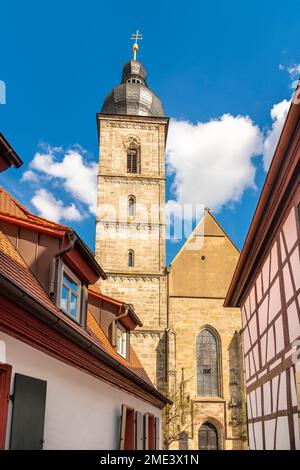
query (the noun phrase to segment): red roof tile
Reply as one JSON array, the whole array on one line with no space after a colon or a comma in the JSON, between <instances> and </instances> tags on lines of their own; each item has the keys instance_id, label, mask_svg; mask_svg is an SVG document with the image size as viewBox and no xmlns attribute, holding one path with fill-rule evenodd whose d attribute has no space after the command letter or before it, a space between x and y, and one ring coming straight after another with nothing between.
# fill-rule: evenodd
<instances>
[{"instance_id":1,"label":"red roof tile","mask_svg":"<svg viewBox=\"0 0 300 470\"><path fill-rule=\"evenodd\" d=\"M88 311L88 316L87 323L88 327L93 334L101 343L103 349L111 356L119 362L129 368L133 372L145 381L152 385L152 383L149 378L142 366L132 346L130 346L130 350L129 354L130 358L130 361L128 361L117 353L117 352L111 344L108 338L92 314Z\"/></svg>"},{"instance_id":2,"label":"red roof tile","mask_svg":"<svg viewBox=\"0 0 300 470\"><path fill-rule=\"evenodd\" d=\"M23 221L33 225L39 226L55 230L64 231L68 231L72 229L70 227L53 222L33 214L17 200L2 187L0 185L0 218L2 216Z\"/></svg>"}]
</instances>

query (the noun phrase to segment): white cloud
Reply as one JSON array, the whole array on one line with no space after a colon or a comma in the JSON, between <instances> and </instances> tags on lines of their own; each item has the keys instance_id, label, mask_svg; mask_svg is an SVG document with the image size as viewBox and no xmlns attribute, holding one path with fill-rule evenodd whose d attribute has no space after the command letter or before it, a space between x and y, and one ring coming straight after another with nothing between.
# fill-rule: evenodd
<instances>
[{"instance_id":1,"label":"white cloud","mask_svg":"<svg viewBox=\"0 0 300 470\"><path fill-rule=\"evenodd\" d=\"M84 204L88 205L90 212L95 213L96 209L97 179L97 164L94 162L89 163L84 160L82 155L83 151L78 147L63 152L62 148L53 148L49 146L42 152L37 152L29 166L36 171L41 172L47 175L51 178L61 180L63 188L76 199Z\"/></svg>"},{"instance_id":2,"label":"white cloud","mask_svg":"<svg viewBox=\"0 0 300 470\"><path fill-rule=\"evenodd\" d=\"M285 99L278 103L273 106L270 114L273 121L272 127L265 138L263 152L263 157L264 167L267 172L274 154L284 123L286 119L291 102Z\"/></svg>"},{"instance_id":3,"label":"white cloud","mask_svg":"<svg viewBox=\"0 0 300 470\"><path fill-rule=\"evenodd\" d=\"M258 126L254 125L249 117L239 116L235 117L229 114L225 114L221 118L204 123L193 124L187 121L171 120L167 144L167 154L168 170L175 174L173 189L176 200L181 203L203 204L213 210L219 210L224 205L240 200L244 191L247 187L255 187L255 173L256 169L252 161L253 156L261 154L263 138Z\"/></svg>"},{"instance_id":4,"label":"white cloud","mask_svg":"<svg viewBox=\"0 0 300 470\"><path fill-rule=\"evenodd\" d=\"M299 77L300 73L300 64L295 64L287 68L288 71L292 79Z\"/></svg>"},{"instance_id":5,"label":"white cloud","mask_svg":"<svg viewBox=\"0 0 300 470\"><path fill-rule=\"evenodd\" d=\"M21 181L24 182L30 182L37 183L39 179L37 174L31 170L28 170L24 172L21 178Z\"/></svg>"},{"instance_id":6,"label":"white cloud","mask_svg":"<svg viewBox=\"0 0 300 470\"><path fill-rule=\"evenodd\" d=\"M83 219L83 217L78 210L74 203L72 203L68 206L64 206L64 203L60 200L56 199L51 193L44 189L39 189L31 200L32 203L38 211L41 216L56 222L60 222L61 220L72 221L79 221Z\"/></svg>"}]
</instances>

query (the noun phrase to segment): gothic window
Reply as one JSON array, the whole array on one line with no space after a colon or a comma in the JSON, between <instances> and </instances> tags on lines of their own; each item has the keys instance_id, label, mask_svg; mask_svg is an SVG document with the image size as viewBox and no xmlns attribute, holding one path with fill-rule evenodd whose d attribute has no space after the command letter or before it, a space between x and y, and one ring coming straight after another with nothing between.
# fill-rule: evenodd
<instances>
[{"instance_id":1,"label":"gothic window","mask_svg":"<svg viewBox=\"0 0 300 470\"><path fill-rule=\"evenodd\" d=\"M129 250L128 253L128 265L129 267L133 267L134 265L134 252L133 250Z\"/></svg>"},{"instance_id":2,"label":"gothic window","mask_svg":"<svg viewBox=\"0 0 300 470\"><path fill-rule=\"evenodd\" d=\"M218 342L214 334L208 329L203 329L198 335L196 343L197 376L197 396L220 396L219 377L219 359Z\"/></svg>"},{"instance_id":3,"label":"gothic window","mask_svg":"<svg viewBox=\"0 0 300 470\"><path fill-rule=\"evenodd\" d=\"M200 427L198 434L198 442L199 450L218 450L218 434L216 428L211 423L207 422Z\"/></svg>"},{"instance_id":4,"label":"gothic window","mask_svg":"<svg viewBox=\"0 0 300 470\"><path fill-rule=\"evenodd\" d=\"M136 201L134 196L129 196L128 201L128 215L132 217L135 216L136 206Z\"/></svg>"},{"instance_id":5,"label":"gothic window","mask_svg":"<svg viewBox=\"0 0 300 470\"><path fill-rule=\"evenodd\" d=\"M139 170L138 165L138 149L136 148L129 148L127 151L127 172L130 173L138 173Z\"/></svg>"}]
</instances>

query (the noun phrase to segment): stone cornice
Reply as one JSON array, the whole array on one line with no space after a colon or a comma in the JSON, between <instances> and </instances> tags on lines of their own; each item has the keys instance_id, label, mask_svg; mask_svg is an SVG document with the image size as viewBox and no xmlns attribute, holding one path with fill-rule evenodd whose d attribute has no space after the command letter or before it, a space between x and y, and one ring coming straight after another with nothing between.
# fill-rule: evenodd
<instances>
[{"instance_id":1,"label":"stone cornice","mask_svg":"<svg viewBox=\"0 0 300 470\"><path fill-rule=\"evenodd\" d=\"M142 329L138 329L130 332L130 335L134 336L138 336L147 337L145 336L157 337L157 336L161 338L164 335L165 331L166 330L160 330Z\"/></svg>"},{"instance_id":2,"label":"stone cornice","mask_svg":"<svg viewBox=\"0 0 300 470\"><path fill-rule=\"evenodd\" d=\"M151 185L159 185L161 181L162 182L165 182L166 178L164 177L139 176L136 175L134 176L116 174L118 175L107 174L104 174L100 173L99 175L98 173L98 178L104 178L104 181L110 183L128 184Z\"/></svg>"},{"instance_id":3,"label":"stone cornice","mask_svg":"<svg viewBox=\"0 0 300 470\"><path fill-rule=\"evenodd\" d=\"M161 227L163 227L167 224L157 223L151 223L129 222L120 222L106 221L100 220L96 217L96 222L103 225L105 230L112 229L118 230L121 229L127 229L131 230L133 229L137 230L152 231L157 230Z\"/></svg>"}]
</instances>

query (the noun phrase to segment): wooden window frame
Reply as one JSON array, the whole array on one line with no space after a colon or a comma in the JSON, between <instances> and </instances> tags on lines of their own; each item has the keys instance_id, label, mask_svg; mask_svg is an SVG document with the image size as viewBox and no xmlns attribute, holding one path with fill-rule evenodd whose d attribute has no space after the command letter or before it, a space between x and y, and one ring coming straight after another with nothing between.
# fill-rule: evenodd
<instances>
[{"instance_id":1,"label":"wooden window frame","mask_svg":"<svg viewBox=\"0 0 300 470\"><path fill-rule=\"evenodd\" d=\"M57 301L58 306L63 313L76 322L80 324L82 317L82 304L81 306L83 284L81 280L74 273L62 260L59 264L58 293L57 291L58 296ZM63 280L65 272L78 287L78 293L74 293L68 286L68 288L77 298L77 304L76 317L70 314L68 310L63 307L61 303L62 299L62 290L64 285Z\"/></svg>"},{"instance_id":2,"label":"wooden window frame","mask_svg":"<svg viewBox=\"0 0 300 470\"><path fill-rule=\"evenodd\" d=\"M138 450L144 450L144 416L142 412L136 411L135 422L136 423L135 428L135 440L136 438L135 445L135 449Z\"/></svg>"},{"instance_id":3,"label":"wooden window frame","mask_svg":"<svg viewBox=\"0 0 300 470\"><path fill-rule=\"evenodd\" d=\"M0 363L0 377L1 375L0 382L0 450L5 450L6 438L7 425L9 402L11 382L12 366L5 364Z\"/></svg>"},{"instance_id":4,"label":"wooden window frame","mask_svg":"<svg viewBox=\"0 0 300 470\"><path fill-rule=\"evenodd\" d=\"M156 419L154 415L150 413L146 413L144 419L144 424L145 446L145 450L156 450L157 441L156 434ZM158 435L158 440L159 438L159 433Z\"/></svg>"},{"instance_id":5,"label":"wooden window frame","mask_svg":"<svg viewBox=\"0 0 300 470\"><path fill-rule=\"evenodd\" d=\"M128 337L127 330L119 323L117 323L116 326L116 350L120 356L126 359L127 357L128 341ZM123 338L124 350L125 351L119 351L118 346L118 336L122 336L118 333L121 332Z\"/></svg>"}]
</instances>

